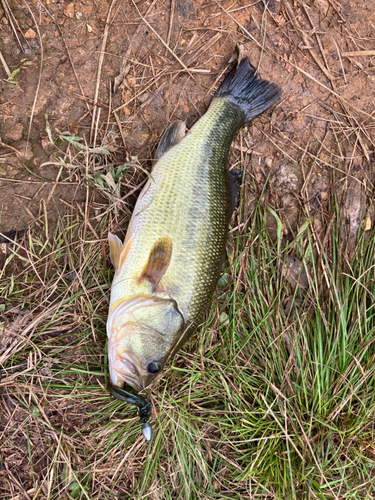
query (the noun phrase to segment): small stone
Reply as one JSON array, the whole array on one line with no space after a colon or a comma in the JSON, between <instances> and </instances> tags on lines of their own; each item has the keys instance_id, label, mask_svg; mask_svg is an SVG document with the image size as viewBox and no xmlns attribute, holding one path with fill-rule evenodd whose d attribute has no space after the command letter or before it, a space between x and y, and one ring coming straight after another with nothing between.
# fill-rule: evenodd
<instances>
[{"instance_id":1,"label":"small stone","mask_svg":"<svg viewBox=\"0 0 375 500\"><path fill-rule=\"evenodd\" d=\"M83 13L81 11L77 11L75 14L76 19L79 20L83 17Z\"/></svg>"},{"instance_id":2,"label":"small stone","mask_svg":"<svg viewBox=\"0 0 375 500\"><path fill-rule=\"evenodd\" d=\"M21 160L25 160L27 161L32 159L34 155L32 150L31 145L25 142L20 145L17 148L19 152L18 157Z\"/></svg>"},{"instance_id":3,"label":"small stone","mask_svg":"<svg viewBox=\"0 0 375 500\"><path fill-rule=\"evenodd\" d=\"M48 152L51 151L54 147L54 145L50 142L48 137L43 137L41 140L41 144L43 149Z\"/></svg>"},{"instance_id":4,"label":"small stone","mask_svg":"<svg viewBox=\"0 0 375 500\"><path fill-rule=\"evenodd\" d=\"M91 33L93 30L92 26L88 24L86 25L88 33Z\"/></svg>"},{"instance_id":5,"label":"small stone","mask_svg":"<svg viewBox=\"0 0 375 500\"><path fill-rule=\"evenodd\" d=\"M1 21L4 25L8 25L9 23L8 19L4 16L1 20Z\"/></svg>"},{"instance_id":6,"label":"small stone","mask_svg":"<svg viewBox=\"0 0 375 500\"><path fill-rule=\"evenodd\" d=\"M32 39L36 37L36 32L31 28L29 28L24 35L26 39Z\"/></svg>"},{"instance_id":7,"label":"small stone","mask_svg":"<svg viewBox=\"0 0 375 500\"><path fill-rule=\"evenodd\" d=\"M142 93L142 94L138 96L138 100L142 103L144 103L148 98L150 94L147 92L146 92Z\"/></svg>"},{"instance_id":8,"label":"small stone","mask_svg":"<svg viewBox=\"0 0 375 500\"><path fill-rule=\"evenodd\" d=\"M136 78L133 76L129 75L126 79L126 82L132 87L134 87L136 84Z\"/></svg>"},{"instance_id":9,"label":"small stone","mask_svg":"<svg viewBox=\"0 0 375 500\"><path fill-rule=\"evenodd\" d=\"M268 157L266 157L265 160L265 164L267 167L271 167L272 163L272 159Z\"/></svg>"},{"instance_id":10,"label":"small stone","mask_svg":"<svg viewBox=\"0 0 375 500\"><path fill-rule=\"evenodd\" d=\"M64 15L68 18L74 18L75 11L74 6L74 2L69 2L64 8Z\"/></svg>"},{"instance_id":11,"label":"small stone","mask_svg":"<svg viewBox=\"0 0 375 500\"><path fill-rule=\"evenodd\" d=\"M10 128L6 133L5 136L13 141L17 141L21 139L22 137L23 130L23 126L21 123L17 123L11 127Z\"/></svg>"}]
</instances>

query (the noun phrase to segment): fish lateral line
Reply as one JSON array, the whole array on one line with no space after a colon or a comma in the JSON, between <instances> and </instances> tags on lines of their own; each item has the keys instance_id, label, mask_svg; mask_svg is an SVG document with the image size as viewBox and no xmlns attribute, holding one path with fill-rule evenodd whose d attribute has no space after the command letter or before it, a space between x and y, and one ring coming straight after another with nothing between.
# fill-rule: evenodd
<instances>
[{"instance_id":1,"label":"fish lateral line","mask_svg":"<svg viewBox=\"0 0 375 500\"><path fill-rule=\"evenodd\" d=\"M230 217L237 200L240 175L229 171L227 166L230 144L239 129L272 106L280 98L281 90L276 84L260 78L248 59L244 58L223 80L208 110L186 135L184 122L176 122L167 127L155 155L152 172L138 199L130 222L125 246L116 236L109 236L111 255L116 271L111 290L111 300L107 324L110 379L111 383L110 392L115 398L138 407L144 437L150 441L153 432L149 423L150 407L146 398L136 393L151 383L165 364L181 347L194 331L212 296L218 280L228 234ZM123 353L137 362L141 369L139 379L135 380L131 363L123 363L120 371L112 368ZM184 221L180 216L182 206L191 220ZM117 338L117 330L122 332L123 338ZM158 337L164 335L163 341Z\"/></svg>"}]
</instances>

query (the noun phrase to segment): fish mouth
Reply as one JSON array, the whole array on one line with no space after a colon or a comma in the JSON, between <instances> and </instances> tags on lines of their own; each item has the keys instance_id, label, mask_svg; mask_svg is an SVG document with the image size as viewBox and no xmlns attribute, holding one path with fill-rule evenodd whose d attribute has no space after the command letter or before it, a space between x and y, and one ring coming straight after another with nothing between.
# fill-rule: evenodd
<instances>
[{"instance_id":1,"label":"fish mouth","mask_svg":"<svg viewBox=\"0 0 375 500\"><path fill-rule=\"evenodd\" d=\"M117 355L115 361L110 368L110 377L113 385L123 388L124 384L125 383L132 387L137 392L144 390L144 386L141 381L141 377L140 370L137 366L135 359L126 353L121 353L121 355Z\"/></svg>"}]
</instances>

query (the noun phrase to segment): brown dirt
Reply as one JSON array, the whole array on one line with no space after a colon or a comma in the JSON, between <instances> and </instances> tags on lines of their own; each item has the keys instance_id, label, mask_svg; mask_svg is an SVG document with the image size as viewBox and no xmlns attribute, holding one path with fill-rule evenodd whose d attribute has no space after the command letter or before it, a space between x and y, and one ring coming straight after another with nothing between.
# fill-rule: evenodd
<instances>
[{"instance_id":1,"label":"brown dirt","mask_svg":"<svg viewBox=\"0 0 375 500\"><path fill-rule=\"evenodd\" d=\"M371 57L341 57L344 51L372 49L371 31L374 15L369 8L354 2L331 3L321 0L308 4L283 3L273 0L266 12L261 1L251 8L240 2L230 5L184 1L177 2L169 36L170 6L160 2L143 2L138 6L143 17L148 12L146 24L132 3L114 4L110 14L97 103L101 112L98 123L97 139L102 141L112 130L115 138L117 163L124 162L128 154L144 160L150 157L158 137L167 124L178 118L193 124L204 112L238 42L245 42L245 52L260 68L261 74L281 84L284 90L283 100L268 114L249 126L241 146L233 150L244 165L244 153L252 158L252 170L247 170L261 186L271 171L270 187L273 192L277 208L288 207L303 186L306 198L313 198L330 190L332 168L342 177L350 171L351 166L369 160L372 150L371 112L374 93L372 82L375 76ZM97 81L98 65L108 13L108 4L89 2L74 2L74 18L67 17L66 2L41 3L11 5L11 18L19 39L18 43L10 23L1 23L1 51L10 71L21 69L14 77L17 84L8 83L5 69L2 65L0 136L3 142L0 170L1 216L0 231L25 228L39 215L42 200L48 201L47 210L53 227L57 220L56 209L62 214L66 208L63 202L83 202L87 191L75 182L64 182L59 169L44 163L55 162L57 150L49 143L46 128L46 112L53 133L67 130L92 140L92 111ZM287 169L298 161L299 182L279 194L278 169ZM125 65L128 74L114 95L110 93L111 83ZM6 144L21 151L29 144L29 161L19 159L13 149L7 149ZM114 114L115 109L124 133L122 141ZM174 56L165 47L156 33L169 43ZM24 38L30 28L35 32L35 38ZM194 72L188 75L181 64L191 67ZM344 160L338 167L336 160Z\"/></svg>"},{"instance_id":2,"label":"brown dirt","mask_svg":"<svg viewBox=\"0 0 375 500\"><path fill-rule=\"evenodd\" d=\"M71 8L62 0L30 1L27 6L21 0L0 4L0 48L5 64L0 63L0 232L29 228L38 232L40 219L48 218L50 231L70 206L83 206L89 195L90 203L108 204L108 200L95 191L88 193L84 176L69 176L68 170L57 165L59 157L69 164L77 152L74 147L57 141L57 132L71 131L91 144L112 146L111 163L118 166L136 155L141 166L149 169L153 150L163 129L175 119L183 119L190 126L204 113L238 43L243 43L245 52L264 77L276 82L283 87L283 98L274 108L241 131L233 147L231 163L246 170L245 181L250 191L260 195L267 180L268 186L262 201L272 206L285 223L285 234L295 230L301 207L307 216L319 214L317 230L322 231L329 226L327 203L333 191L344 197L349 185L352 196L359 165L363 169L360 180L368 200L372 192L372 157L374 150L374 125L375 73L374 56L344 56L344 52L374 50L375 10L366 2L323 0L307 1L271 0L265 10L264 3L196 0L119 2L74 1L74 15L70 19ZM33 484L28 464L26 439L24 435L17 449L4 450L9 467L19 466L24 474L10 480L10 491L19 495L19 483L31 492ZM36 436L33 460L36 475L42 475L47 462L42 448ZM16 427L25 417L12 398L5 398L6 419L13 418ZM59 426L65 417L72 427L82 425L83 419L67 416L61 410ZM115 93L111 92L114 80L123 68L127 74ZM48 142L46 114L54 140L60 149ZM355 209L357 227L362 221L357 202ZM12 72L19 69L10 84L6 67ZM99 80L98 69L102 50L104 54ZM145 178L141 170L137 172L137 182ZM5 12L1 5L9 5L11 12ZM122 196L130 189L122 185ZM96 85L100 91L95 103Z\"/></svg>"}]
</instances>

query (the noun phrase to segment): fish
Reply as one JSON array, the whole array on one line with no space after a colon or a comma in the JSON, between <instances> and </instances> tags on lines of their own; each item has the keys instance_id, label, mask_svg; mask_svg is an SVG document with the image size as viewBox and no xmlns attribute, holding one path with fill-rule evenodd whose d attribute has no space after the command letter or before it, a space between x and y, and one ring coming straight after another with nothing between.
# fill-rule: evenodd
<instances>
[{"instance_id":1,"label":"fish","mask_svg":"<svg viewBox=\"0 0 375 500\"><path fill-rule=\"evenodd\" d=\"M197 328L212 299L225 259L225 248L230 222L238 193L238 187L227 165L231 143L239 129L272 106L280 97L282 89L276 84L260 78L248 59L244 58L224 79L206 112L187 133L184 122L178 120L167 128L155 153L155 161L147 182L138 198L123 242L113 233L108 234L111 259L115 272L112 284L107 324L108 346L108 358L111 392L114 396L137 405L143 413L142 429L146 439L151 439L151 426L147 422L149 410L143 397L137 394L149 386L162 372L168 360L178 351Z\"/></svg>"}]
</instances>

